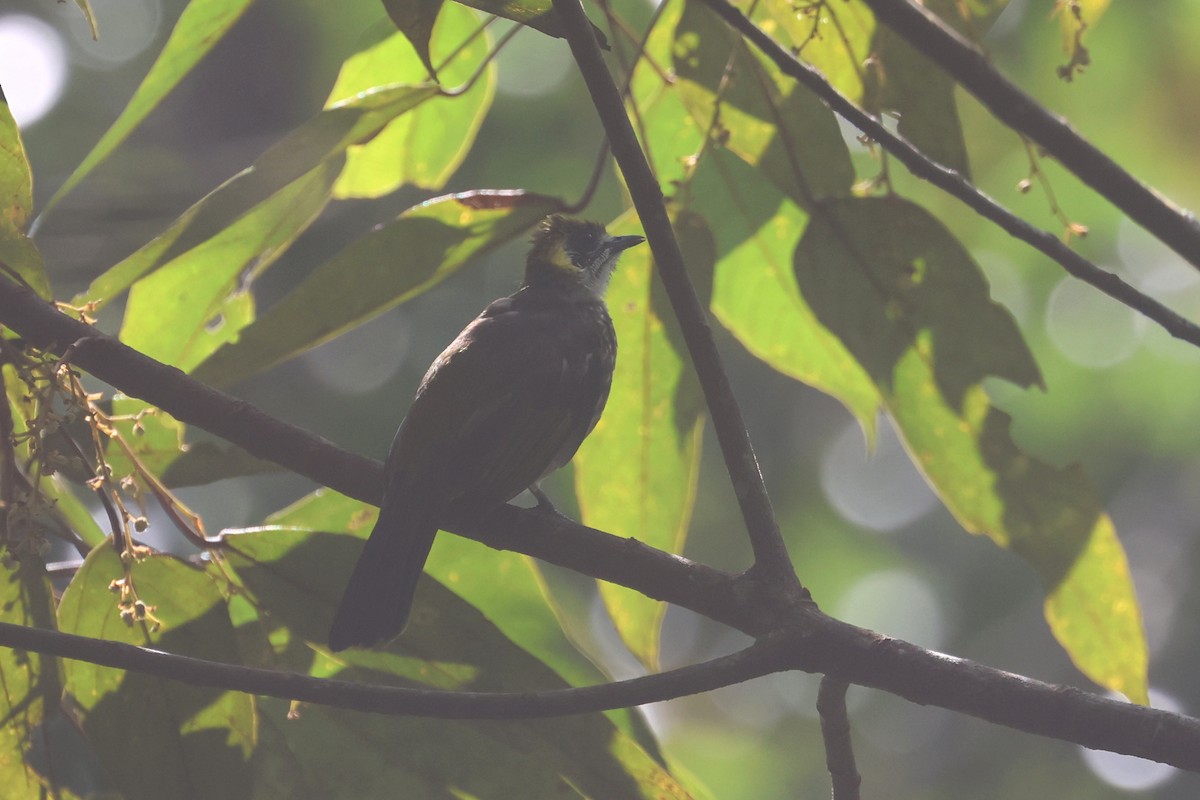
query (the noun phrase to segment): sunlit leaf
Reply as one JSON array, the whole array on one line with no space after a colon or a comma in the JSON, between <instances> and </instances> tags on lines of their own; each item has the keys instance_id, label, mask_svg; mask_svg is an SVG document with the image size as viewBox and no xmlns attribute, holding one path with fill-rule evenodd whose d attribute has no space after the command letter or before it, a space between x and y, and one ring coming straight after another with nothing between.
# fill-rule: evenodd
<instances>
[{"instance_id":1,"label":"sunlit leaf","mask_svg":"<svg viewBox=\"0 0 1200 800\"><path fill-rule=\"evenodd\" d=\"M699 464L703 414L699 388L670 307L654 277L649 247L627 250L613 276L607 298L618 336L618 359L608 403L601 420L575 456L576 491L584 524L624 536L634 537L654 547L679 553L685 541L692 510ZM635 655L651 668L657 668L663 604L623 587L601 583L602 596L619 633ZM680 212L675 219L676 233L702 297L707 297L714 255L712 238L700 217ZM609 227L613 233L631 233L637 229L632 219L626 218Z\"/></svg>"},{"instance_id":2,"label":"sunlit leaf","mask_svg":"<svg viewBox=\"0 0 1200 800\"><path fill-rule=\"evenodd\" d=\"M849 154L831 110L797 83L780 75L774 65L761 60L705 5L689 1L676 29L674 60L680 91L700 130L708 130L720 145L739 155L746 162L757 167L797 204L806 207L822 197L847 193L855 177Z\"/></svg>"},{"instance_id":3,"label":"sunlit leaf","mask_svg":"<svg viewBox=\"0 0 1200 800\"><path fill-rule=\"evenodd\" d=\"M58 708L62 690L61 664L57 658L31 651L0 647L0 781L6 797L35 798L41 796L44 784L57 785L62 783L63 766L46 757L33 764L28 757L30 748L45 749L48 742L45 729L46 720ZM30 627L55 629L53 597L50 584L40 559L28 556L18 562L8 553L0 563L0 621Z\"/></svg>"},{"instance_id":4,"label":"sunlit leaf","mask_svg":"<svg viewBox=\"0 0 1200 800\"><path fill-rule=\"evenodd\" d=\"M396 220L369 233L316 269L292 292L243 331L236 342L219 350L194 373L200 380L217 385L231 384L316 346L434 286L476 256L486 253L530 229L538 220L560 206L553 198L522 193L480 192L436 198L404 212Z\"/></svg>"},{"instance_id":5,"label":"sunlit leaf","mask_svg":"<svg viewBox=\"0 0 1200 800\"><path fill-rule=\"evenodd\" d=\"M48 202L43 214L54 206L119 146L218 42L247 9L252 0L191 0L180 16L162 51L119 117ZM85 10L96 36L94 18L85 4L87 0L77 0Z\"/></svg>"},{"instance_id":6,"label":"sunlit leaf","mask_svg":"<svg viewBox=\"0 0 1200 800\"><path fill-rule=\"evenodd\" d=\"M356 97L320 113L265 152L253 166L227 181L180 216L166 231L100 276L75 299L75 303L94 302L101 305L112 300L136 281L156 268L222 234L255 208L266 204L278 193L310 173L335 169L338 157L349 146L373 135L389 122L435 94L437 89L431 85L417 86L387 86Z\"/></svg>"},{"instance_id":7,"label":"sunlit leaf","mask_svg":"<svg viewBox=\"0 0 1200 800\"><path fill-rule=\"evenodd\" d=\"M436 97L390 123L371 140L348 148L346 165L334 191L336 197L376 197L390 192L407 183L427 189L440 189L468 153L494 95L495 67L491 64L469 90L453 96ZM375 86L390 83L415 83L428 79L427 70L404 33L394 32L386 21L372 28L362 49L345 62L330 95L329 104L343 101ZM491 44L489 35L473 36L481 25L477 14L455 3L447 4L438 21L431 44L434 57L443 60L454 54L438 72L440 83L452 89L468 81L483 64Z\"/></svg>"},{"instance_id":8,"label":"sunlit leaf","mask_svg":"<svg viewBox=\"0 0 1200 800\"><path fill-rule=\"evenodd\" d=\"M829 202L811 221L794 255L799 288L824 324L838 335L875 381L915 461L946 504L968 531L984 534L1020 555L1039 573L1046 587L1046 615L1053 632L1078 666L1090 679L1145 703L1147 654L1140 613L1123 551L1096 494L1078 467L1054 468L1020 451L1009 434L1010 418L992 406L980 382L993 375L1025 387L1041 383L1038 369L1009 313L989 299L987 284L968 254L940 224L920 208L897 198L863 198Z\"/></svg>"},{"instance_id":9,"label":"sunlit leaf","mask_svg":"<svg viewBox=\"0 0 1200 800\"><path fill-rule=\"evenodd\" d=\"M880 393L842 341L819 322L807 299L799 292L792 267L792 253L809 220L807 213L779 193L761 172L718 150L708 155L692 182L688 196L691 207L709 220L719 249L713 284L712 310L719 320L750 352L775 369L837 398L850 410L871 439L873 435Z\"/></svg>"},{"instance_id":10,"label":"sunlit leaf","mask_svg":"<svg viewBox=\"0 0 1200 800\"><path fill-rule=\"evenodd\" d=\"M282 732L304 768L304 778L324 797L415 796L573 797L687 798L680 784L601 714L525 722L465 722L396 718L314 707L304 707L299 720L285 724L286 703L265 703L265 712ZM379 651L352 649L334 656L310 650L310 673L389 684L476 691L530 691L567 685L553 671L506 638L476 610L435 581L426 578L418 592L416 608L407 631L396 641ZM361 547L354 537L284 528L269 528L224 536L230 563L258 605L275 625L286 626L296 637L323 644L340 586L329 576L348 576Z\"/></svg>"},{"instance_id":11,"label":"sunlit leaf","mask_svg":"<svg viewBox=\"0 0 1200 800\"><path fill-rule=\"evenodd\" d=\"M857 102L862 96L867 61L871 51L871 38L876 26L874 16L862 0L798 4L790 0L764 0L757 7L753 19L768 32L774 32L782 43L797 53L798 57L818 70L841 92Z\"/></svg>"},{"instance_id":12,"label":"sunlit leaf","mask_svg":"<svg viewBox=\"0 0 1200 800\"><path fill-rule=\"evenodd\" d=\"M41 254L25 233L33 207L32 186L32 174L20 133L0 88L0 263L44 298L50 298L50 290Z\"/></svg>"},{"instance_id":13,"label":"sunlit leaf","mask_svg":"<svg viewBox=\"0 0 1200 800\"><path fill-rule=\"evenodd\" d=\"M165 797L249 797L253 778L249 760L255 742L253 697L244 694L191 686L163 678L73 661L66 663L67 687L78 707L83 729L124 797L160 800ZM59 611L60 627L69 633L151 647L173 653L235 664L241 659L223 599L213 579L202 570L165 555L133 561L130 575L139 600L147 605L150 615L146 621L123 622L111 582L127 577L120 560L109 543L93 550L66 590Z\"/></svg>"},{"instance_id":14,"label":"sunlit leaf","mask_svg":"<svg viewBox=\"0 0 1200 800\"><path fill-rule=\"evenodd\" d=\"M180 255L132 285L119 338L125 343L162 362L190 371L223 343L231 340L253 317L253 302L244 287L254 275L267 267L313 221L326 204L340 165L336 159L325 163L279 191L213 237Z\"/></svg>"}]
</instances>

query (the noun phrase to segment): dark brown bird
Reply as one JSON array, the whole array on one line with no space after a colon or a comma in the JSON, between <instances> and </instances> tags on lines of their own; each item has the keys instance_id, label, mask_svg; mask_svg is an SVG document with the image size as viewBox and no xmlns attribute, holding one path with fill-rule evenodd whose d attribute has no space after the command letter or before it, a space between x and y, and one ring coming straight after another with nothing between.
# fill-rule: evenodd
<instances>
[{"instance_id":1,"label":"dark brown bird","mask_svg":"<svg viewBox=\"0 0 1200 800\"><path fill-rule=\"evenodd\" d=\"M643 241L641 236L611 236L598 224L551 215L534 235L521 289L489 304L431 364L395 437L386 464L386 487L380 515L346 588L328 637L331 650L373 645L397 636L406 625L417 583L441 521L449 511L482 511L506 502L529 487L544 501L535 485L543 477L567 463L599 420L609 393L616 355L616 337L603 297L620 252Z\"/></svg>"}]
</instances>

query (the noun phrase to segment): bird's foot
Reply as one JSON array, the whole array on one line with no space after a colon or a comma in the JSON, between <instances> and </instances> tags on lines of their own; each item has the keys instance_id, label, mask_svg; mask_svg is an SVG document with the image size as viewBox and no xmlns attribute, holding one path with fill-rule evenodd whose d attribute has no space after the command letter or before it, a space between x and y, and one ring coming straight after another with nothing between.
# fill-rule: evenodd
<instances>
[{"instance_id":1,"label":"bird's foot","mask_svg":"<svg viewBox=\"0 0 1200 800\"><path fill-rule=\"evenodd\" d=\"M529 490L537 502L532 510L537 512L568 519L570 519L560 512L546 493L536 484L529 487Z\"/></svg>"}]
</instances>

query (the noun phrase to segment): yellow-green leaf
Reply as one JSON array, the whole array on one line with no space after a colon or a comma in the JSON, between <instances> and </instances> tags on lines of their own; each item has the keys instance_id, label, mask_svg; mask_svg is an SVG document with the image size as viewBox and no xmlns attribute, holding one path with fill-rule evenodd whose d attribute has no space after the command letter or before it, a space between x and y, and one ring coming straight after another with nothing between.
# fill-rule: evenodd
<instances>
[{"instance_id":1,"label":"yellow-green leaf","mask_svg":"<svg viewBox=\"0 0 1200 800\"><path fill-rule=\"evenodd\" d=\"M650 249L642 247L626 251L612 279L607 298L618 336L618 358L611 392L603 417L575 457L576 490L584 524L624 536L631 536L661 549L679 553L687 535L694 499L703 421L702 403L698 385L669 305L653 273ZM652 669L657 667L663 604L623 587L601 583L602 596L619 633L636 656ZM708 297L715 249L711 236L701 217L685 212L676 213L674 225L687 263L703 297ZM610 227L613 233L633 233L632 219L626 218Z\"/></svg>"},{"instance_id":2,"label":"yellow-green leaf","mask_svg":"<svg viewBox=\"0 0 1200 800\"><path fill-rule=\"evenodd\" d=\"M477 192L432 199L401 214L397 220L359 239L310 274L299 286L242 332L237 341L219 350L194 373L202 381L225 386L308 350L434 286L470 260L518 236L560 205L554 199L520 192Z\"/></svg>"},{"instance_id":3,"label":"yellow-green leaf","mask_svg":"<svg viewBox=\"0 0 1200 800\"><path fill-rule=\"evenodd\" d=\"M1041 383L1037 367L1008 311L989 299L987 283L972 259L943 226L921 208L898 198L851 198L827 203L812 219L794 255L799 288L826 327L838 335L875 381L914 459L948 507L969 532L982 533L1022 556L1040 574L1046 589L1046 616L1053 632L1078 667L1093 680L1140 702L1146 702L1147 650L1137 601L1123 550L1093 488L1077 467L1054 468L1020 451L1009 432L1010 418L992 406L980 382L993 375L1026 387Z\"/></svg>"},{"instance_id":4,"label":"yellow-green leaf","mask_svg":"<svg viewBox=\"0 0 1200 800\"><path fill-rule=\"evenodd\" d=\"M491 43L490 35L471 36L480 24L477 14L455 3L446 4L438 20L430 44L435 58L448 59L437 75L441 83L452 88L465 83L483 66L485 72L467 91L451 96L437 96L387 125L373 139L348 148L346 166L333 191L337 198L375 198L408 184L428 189L440 189L466 157L495 93L495 66L485 63ZM392 83L418 83L427 79L427 68L404 33L395 32L386 20L369 31L366 45L345 62L329 97L329 106L375 87Z\"/></svg>"},{"instance_id":5,"label":"yellow-green leaf","mask_svg":"<svg viewBox=\"0 0 1200 800\"><path fill-rule=\"evenodd\" d=\"M79 661L66 662L67 687L76 702L83 729L124 798L158 800L168 797L249 797L253 781L250 758L255 742L254 699L246 694L192 686L151 675L128 672ZM216 583L205 571L168 556L154 556L133 562L128 578L150 614L144 621L124 622L111 583L128 577L119 557L108 542L92 551L66 590L58 610L62 630L79 635L151 647L178 654L235 664L241 658L223 599Z\"/></svg>"}]
</instances>

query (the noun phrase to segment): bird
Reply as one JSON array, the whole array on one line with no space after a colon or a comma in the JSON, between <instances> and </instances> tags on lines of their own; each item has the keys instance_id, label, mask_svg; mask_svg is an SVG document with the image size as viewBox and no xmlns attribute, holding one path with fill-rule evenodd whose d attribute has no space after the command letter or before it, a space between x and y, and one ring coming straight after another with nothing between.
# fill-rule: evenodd
<instances>
[{"instance_id":1,"label":"bird","mask_svg":"<svg viewBox=\"0 0 1200 800\"><path fill-rule=\"evenodd\" d=\"M541 507L554 508L537 486L539 480L569 462L599 420L608 397L616 361L617 339L604 297L620 253L644 241L641 235L610 235L601 224L553 214L541 221L533 234L521 285L515 293L491 302L430 365L395 436L385 464L385 486L379 516L347 584L328 635L330 650L377 646L401 635L409 616L417 584L441 522L448 513L471 514L494 508L530 488Z\"/></svg>"}]
</instances>

